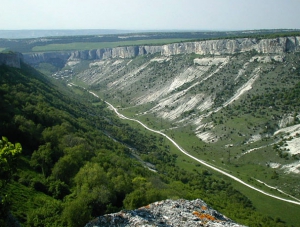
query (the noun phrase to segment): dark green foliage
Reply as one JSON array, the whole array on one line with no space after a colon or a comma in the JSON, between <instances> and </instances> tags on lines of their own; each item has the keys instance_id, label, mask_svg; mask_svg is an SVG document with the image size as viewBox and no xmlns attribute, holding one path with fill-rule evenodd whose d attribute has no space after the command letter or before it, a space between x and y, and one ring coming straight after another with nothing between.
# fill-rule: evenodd
<instances>
[{"instance_id":1,"label":"dark green foliage","mask_svg":"<svg viewBox=\"0 0 300 227\"><path fill-rule=\"evenodd\" d=\"M51 226L62 226L62 222L57 217L57 215L61 213L63 209L62 203L59 201L50 201L46 199L41 199L39 200L35 200L34 202L38 204L44 204L41 206L39 205L38 207L29 211L28 210L27 219L27 224L30 226L36 227Z\"/></svg>"},{"instance_id":2,"label":"dark green foliage","mask_svg":"<svg viewBox=\"0 0 300 227\"><path fill-rule=\"evenodd\" d=\"M286 88L278 89L274 89L263 95L256 95L251 97L250 103L252 107L270 107L281 110L285 112L291 111L298 112L300 111L300 82L293 87L288 89Z\"/></svg>"}]
</instances>

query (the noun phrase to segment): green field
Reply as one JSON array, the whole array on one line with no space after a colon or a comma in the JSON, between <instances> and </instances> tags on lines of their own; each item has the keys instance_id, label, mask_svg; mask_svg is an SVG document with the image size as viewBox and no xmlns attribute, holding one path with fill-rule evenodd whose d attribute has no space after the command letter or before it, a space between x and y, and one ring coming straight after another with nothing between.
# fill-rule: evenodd
<instances>
[{"instance_id":1,"label":"green field","mask_svg":"<svg viewBox=\"0 0 300 227\"><path fill-rule=\"evenodd\" d=\"M76 42L64 44L59 43L57 44L50 44L42 46L36 46L32 48L33 53L34 52L40 52L57 51L78 50L89 50L94 49L111 48L123 46L142 45L161 45L179 42L188 40L186 39L151 39L149 40L140 40L112 42Z\"/></svg>"}]
</instances>

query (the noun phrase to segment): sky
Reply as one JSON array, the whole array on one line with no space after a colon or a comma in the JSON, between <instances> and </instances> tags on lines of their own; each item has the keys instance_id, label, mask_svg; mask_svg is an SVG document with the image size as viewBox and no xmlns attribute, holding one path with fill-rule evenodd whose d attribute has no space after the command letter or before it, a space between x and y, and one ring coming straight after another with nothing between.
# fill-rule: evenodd
<instances>
[{"instance_id":1,"label":"sky","mask_svg":"<svg viewBox=\"0 0 300 227\"><path fill-rule=\"evenodd\" d=\"M241 30L264 29L300 29L300 0L1 0L0 30L41 29L109 29L132 30Z\"/></svg>"}]
</instances>

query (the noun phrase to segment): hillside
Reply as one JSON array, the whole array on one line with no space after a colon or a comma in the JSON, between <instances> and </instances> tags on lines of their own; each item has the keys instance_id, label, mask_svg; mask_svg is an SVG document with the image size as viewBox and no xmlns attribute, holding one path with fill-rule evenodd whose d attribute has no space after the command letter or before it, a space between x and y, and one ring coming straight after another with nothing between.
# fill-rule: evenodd
<instances>
[{"instance_id":1,"label":"hillside","mask_svg":"<svg viewBox=\"0 0 300 227\"><path fill-rule=\"evenodd\" d=\"M300 152L299 147L299 125L300 121L299 98L299 90L300 76L298 46L291 51L281 48L277 44L278 51L274 51L271 44L274 40L265 40L257 44L266 52L259 52L250 48L233 54L199 54L178 52L178 54L169 54L159 53L133 58L95 60L89 62L73 58L69 58L65 69L71 69L72 75L66 71L52 75L58 78L64 77L75 82L83 83L106 100L118 106L120 111L126 115L144 121L148 126L161 130L173 138L190 153L230 171L242 173L243 179L265 182L294 196L300 198L298 181ZM85 69L79 70L81 62L85 62ZM182 139L189 137L189 144ZM286 40L281 46L287 46ZM275 39L278 44L282 42Z\"/></svg>"},{"instance_id":2,"label":"hillside","mask_svg":"<svg viewBox=\"0 0 300 227\"><path fill-rule=\"evenodd\" d=\"M299 105L299 37L279 37L270 39L241 39L191 42L158 46L155 52L148 51L143 53L132 51L136 47L121 47L109 50L113 55L92 58L92 51L79 51L69 55L62 70L51 74L54 78L84 86L115 106L124 115L141 121L151 128L165 133L193 156L234 175L245 182L284 199L299 201L300 197L299 184ZM269 204L264 204L257 196L234 183L234 186L245 192L259 210L277 215L279 210L270 199ZM188 171L197 170L200 166L171 148L169 152L178 155L176 164ZM157 165L149 158L141 156L144 161Z\"/></svg>"},{"instance_id":3,"label":"hillside","mask_svg":"<svg viewBox=\"0 0 300 227\"><path fill-rule=\"evenodd\" d=\"M222 179L217 179L215 175L200 167L192 173L177 166L177 156L171 153L169 145L162 138L133 127L117 119L104 103L83 89L77 88L70 89L45 76L21 62L21 69L1 65L0 72L0 91L1 99L0 130L1 136L5 136L13 143L20 142L23 148L21 156L12 162L11 178L1 176L1 226L5 226L7 222L12 222L16 220L24 226L82 226L90 220L99 215L118 211L123 208L132 209L157 201L170 198L176 199L180 198L191 199L202 198L209 204L236 221L253 226L257 223L275 226L284 226L285 216L270 217L257 212L249 200ZM148 170L151 164L152 170Z\"/></svg>"},{"instance_id":4,"label":"hillside","mask_svg":"<svg viewBox=\"0 0 300 227\"><path fill-rule=\"evenodd\" d=\"M253 51L208 55L181 52L162 56L161 52L127 58L83 59L75 55L63 62L61 70L52 74L53 78L47 77L22 62L19 69L1 65L0 74L1 113L0 118L0 136L6 136L12 143L21 142L23 153L15 163L18 171L14 172L9 182L1 179L1 198L9 198L1 201L1 224L5 223L8 209L23 226L82 226L99 215L117 212L123 209L133 209L164 199L203 199L207 204L238 223L251 226L284 226L295 225L300 221L296 214L300 212L299 206L264 197L253 191L249 191L210 169L191 160L182 154L162 136L146 131L137 124L118 119L103 100L113 103L125 115L142 121L150 127L165 133L191 154L231 173L257 187L284 198L299 200L298 148L299 100L299 66L298 42L294 43L295 51L287 52L292 46L280 48L284 42L278 41L280 52L272 53ZM49 73L53 62L39 62L39 68ZM81 86L85 87L99 95L102 99L97 98ZM80 86L67 86L71 82ZM279 189L294 197L286 196ZM276 188L269 189L266 184Z\"/></svg>"}]
</instances>

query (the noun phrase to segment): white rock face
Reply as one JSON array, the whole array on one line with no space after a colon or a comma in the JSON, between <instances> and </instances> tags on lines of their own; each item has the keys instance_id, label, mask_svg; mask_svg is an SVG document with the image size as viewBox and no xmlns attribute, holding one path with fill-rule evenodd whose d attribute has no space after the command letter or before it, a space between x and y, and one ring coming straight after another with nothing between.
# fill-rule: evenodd
<instances>
[{"instance_id":1,"label":"white rock face","mask_svg":"<svg viewBox=\"0 0 300 227\"><path fill-rule=\"evenodd\" d=\"M201 41L195 42L189 42L169 44L161 46L134 46L110 48L99 49L79 51L59 52L44 53L24 54L24 61L32 65L56 59L63 61L78 59L85 60L90 60L114 58L130 58L143 55L158 53L164 56L193 53L203 55L214 55L231 54L249 51L257 51L258 53L269 54L281 54L287 52L300 52L300 37L279 37L281 38L269 39L264 39L260 40L252 38L229 39Z\"/></svg>"},{"instance_id":2,"label":"white rock face","mask_svg":"<svg viewBox=\"0 0 300 227\"><path fill-rule=\"evenodd\" d=\"M211 58L207 57L209 58L198 58L194 59L194 64L200 65L203 66L210 66L222 63L226 60L226 57L217 57Z\"/></svg>"},{"instance_id":3,"label":"white rock face","mask_svg":"<svg viewBox=\"0 0 300 227\"><path fill-rule=\"evenodd\" d=\"M295 119L294 118L292 115L293 114L287 114L283 115L283 116L281 120L280 120L278 124L279 128L284 128L288 126L289 125L294 122Z\"/></svg>"},{"instance_id":4,"label":"white rock face","mask_svg":"<svg viewBox=\"0 0 300 227\"><path fill-rule=\"evenodd\" d=\"M286 165L282 166L282 168L285 172L286 173L290 173L299 174L300 172L300 161L299 161Z\"/></svg>"},{"instance_id":5,"label":"white rock face","mask_svg":"<svg viewBox=\"0 0 300 227\"><path fill-rule=\"evenodd\" d=\"M280 148L285 148L285 150L289 153L293 155L295 154L299 154L300 152L300 124L298 124L296 125L284 128L282 128L274 133L274 135L276 135L280 133L284 133L285 134L284 138L287 140L286 143L287 146L283 146Z\"/></svg>"},{"instance_id":6,"label":"white rock face","mask_svg":"<svg viewBox=\"0 0 300 227\"><path fill-rule=\"evenodd\" d=\"M277 54L294 51L299 51L299 37L282 37L274 39L264 39L262 40L246 38L236 39L231 39L213 40L194 42L178 43L163 45L161 54L166 56L179 54L190 53L194 53L202 55L206 55L208 54L213 55L232 54L236 53L249 51L253 50L265 54L267 53L272 54Z\"/></svg>"},{"instance_id":7,"label":"white rock face","mask_svg":"<svg viewBox=\"0 0 300 227\"><path fill-rule=\"evenodd\" d=\"M251 57L253 58L249 61L251 62L255 61L263 63L271 63L273 61L279 62L283 62L284 60L284 56L280 55L274 55L272 56L257 56Z\"/></svg>"}]
</instances>

